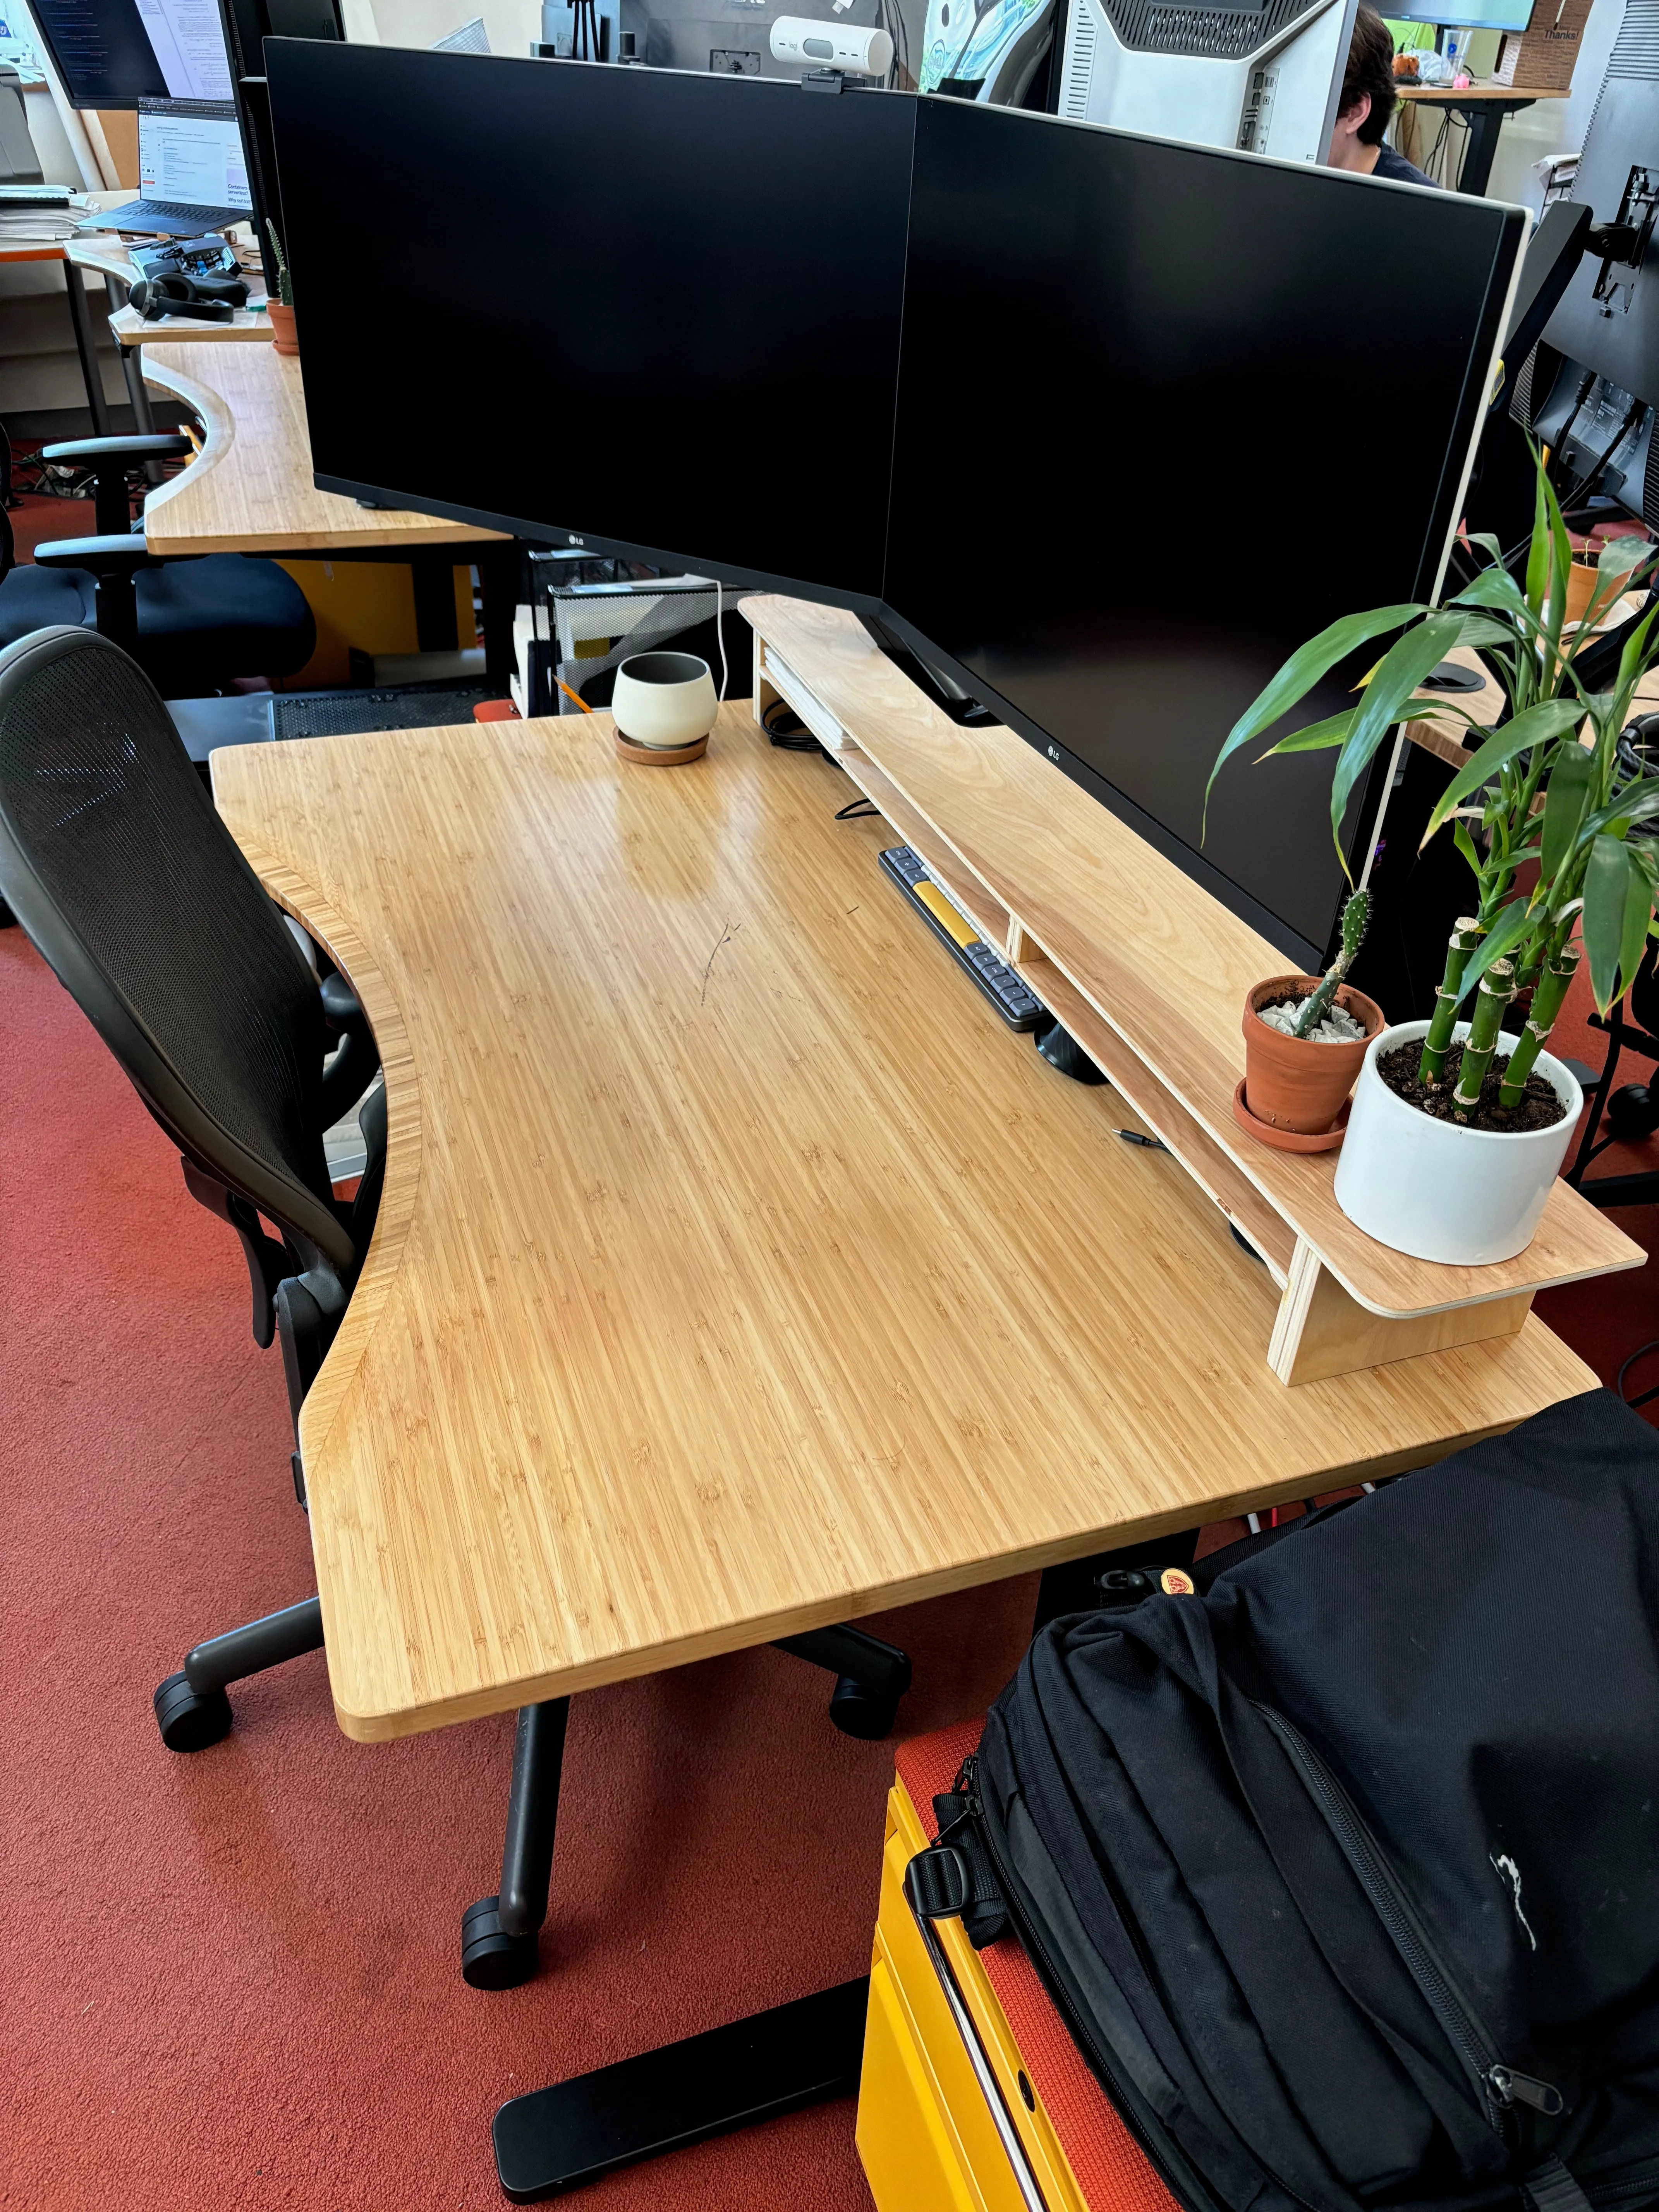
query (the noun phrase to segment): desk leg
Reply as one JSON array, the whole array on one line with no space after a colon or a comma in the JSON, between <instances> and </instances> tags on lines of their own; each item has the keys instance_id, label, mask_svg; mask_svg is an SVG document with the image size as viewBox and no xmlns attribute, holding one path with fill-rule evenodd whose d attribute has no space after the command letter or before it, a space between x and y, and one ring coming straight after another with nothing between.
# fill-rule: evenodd
<instances>
[{"instance_id":1,"label":"desk leg","mask_svg":"<svg viewBox=\"0 0 1659 2212\"><path fill-rule=\"evenodd\" d=\"M143 379L141 345L131 345L121 348L123 372L138 431L145 434L152 434L155 427L148 387Z\"/></svg>"},{"instance_id":2,"label":"desk leg","mask_svg":"<svg viewBox=\"0 0 1659 2212\"><path fill-rule=\"evenodd\" d=\"M1469 137L1458 185L1460 194L1484 197L1489 182L1502 125L1507 116L1532 103L1527 100L1515 104L1487 100L1455 109L1469 127Z\"/></svg>"},{"instance_id":3,"label":"desk leg","mask_svg":"<svg viewBox=\"0 0 1659 2212\"><path fill-rule=\"evenodd\" d=\"M79 264L66 256L63 264L70 319L95 435L112 435L112 426L101 382L101 376L96 354L96 337Z\"/></svg>"},{"instance_id":4,"label":"desk leg","mask_svg":"<svg viewBox=\"0 0 1659 2212\"><path fill-rule=\"evenodd\" d=\"M857 2091L869 1984L862 1978L511 2100L499 2108L492 2125L498 2180L509 2200L530 2203L585 2185L621 2167Z\"/></svg>"}]
</instances>

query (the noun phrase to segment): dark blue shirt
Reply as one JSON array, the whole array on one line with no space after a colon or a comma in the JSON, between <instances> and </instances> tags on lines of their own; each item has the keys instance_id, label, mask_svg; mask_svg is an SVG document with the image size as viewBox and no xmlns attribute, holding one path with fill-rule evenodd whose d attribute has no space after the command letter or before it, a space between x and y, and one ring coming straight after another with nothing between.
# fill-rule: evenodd
<instances>
[{"instance_id":1,"label":"dark blue shirt","mask_svg":"<svg viewBox=\"0 0 1659 2212\"><path fill-rule=\"evenodd\" d=\"M1378 148L1379 158L1372 174L1378 178L1436 188L1432 179L1388 143L1384 143Z\"/></svg>"}]
</instances>

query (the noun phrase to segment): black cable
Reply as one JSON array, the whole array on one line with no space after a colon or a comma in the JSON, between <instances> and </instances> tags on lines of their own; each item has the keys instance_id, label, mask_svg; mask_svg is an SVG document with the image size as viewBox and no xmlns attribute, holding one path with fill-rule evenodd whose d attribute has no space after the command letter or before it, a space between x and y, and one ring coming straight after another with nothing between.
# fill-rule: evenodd
<instances>
[{"instance_id":1,"label":"black cable","mask_svg":"<svg viewBox=\"0 0 1659 2212\"><path fill-rule=\"evenodd\" d=\"M836 811L833 818L838 822L846 822L880 817L880 810L867 799L861 797Z\"/></svg>"},{"instance_id":2,"label":"black cable","mask_svg":"<svg viewBox=\"0 0 1659 2212\"><path fill-rule=\"evenodd\" d=\"M762 721L771 744L779 749L799 753L823 753L824 749L801 719L785 700L779 698L763 711ZM786 729L783 725L786 720L793 726Z\"/></svg>"},{"instance_id":3,"label":"black cable","mask_svg":"<svg viewBox=\"0 0 1659 2212\"><path fill-rule=\"evenodd\" d=\"M1627 1397L1625 1390L1625 1379L1628 1370L1644 1357L1659 1350L1659 1340L1654 1340L1640 1346L1626 1359L1618 1371L1614 1388L1621 1400L1633 1409L1638 1408L1659 1395L1659 1383L1635 1398Z\"/></svg>"}]
</instances>

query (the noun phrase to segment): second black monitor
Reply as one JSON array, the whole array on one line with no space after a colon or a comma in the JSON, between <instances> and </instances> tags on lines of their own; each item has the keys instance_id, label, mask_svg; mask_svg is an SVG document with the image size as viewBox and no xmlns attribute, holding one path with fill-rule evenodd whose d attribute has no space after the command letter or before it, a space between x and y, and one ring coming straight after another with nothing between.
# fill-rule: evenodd
<instances>
[{"instance_id":1,"label":"second black monitor","mask_svg":"<svg viewBox=\"0 0 1659 2212\"><path fill-rule=\"evenodd\" d=\"M143 100L172 99L228 102L234 97L231 67L217 0L27 0L36 28L75 108L132 108Z\"/></svg>"},{"instance_id":2,"label":"second black monitor","mask_svg":"<svg viewBox=\"0 0 1659 2212\"><path fill-rule=\"evenodd\" d=\"M945 100L925 100L919 115L885 601L908 629L952 659L966 683L1036 742L1059 746L1132 823L1279 939L1286 924L1315 957L1326 947L1345 879L1328 824L1329 753L1228 765L1202 833L1203 790L1222 738L1289 653L1341 615L1433 595L1452 528L1523 222L1521 213L1476 200ZM1375 653L1347 665L1296 723L1338 712Z\"/></svg>"},{"instance_id":3,"label":"second black monitor","mask_svg":"<svg viewBox=\"0 0 1659 2212\"><path fill-rule=\"evenodd\" d=\"M603 66L272 40L266 49L317 481L354 495L417 496L422 507L545 536L554 531L660 560L875 602L881 589L915 106L903 100L805 95L791 84ZM395 258L340 252L341 224L373 217L395 234Z\"/></svg>"}]
</instances>

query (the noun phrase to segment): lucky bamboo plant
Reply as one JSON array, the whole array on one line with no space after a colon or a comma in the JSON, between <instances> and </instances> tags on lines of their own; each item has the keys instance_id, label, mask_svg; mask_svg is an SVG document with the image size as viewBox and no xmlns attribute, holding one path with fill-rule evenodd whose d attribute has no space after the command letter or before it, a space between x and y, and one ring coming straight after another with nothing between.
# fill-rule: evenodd
<instances>
[{"instance_id":1,"label":"lucky bamboo plant","mask_svg":"<svg viewBox=\"0 0 1659 2212\"><path fill-rule=\"evenodd\" d=\"M1504 1073L1499 1106L1513 1112L1560 1009L1583 949L1597 1006L1604 1015L1634 980L1659 903L1659 853L1630 831L1659 815L1659 776L1626 775L1617 750L1640 681L1659 658L1658 606L1626 639L1611 690L1590 692L1578 668L1601 617L1626 592L1651 582L1659 558L1645 537L1615 537L1601 548L1593 599L1576 630L1564 619L1572 545L1543 455L1538 453L1534 521L1523 585L1510 575L1495 538L1472 536L1488 563L1439 608L1407 603L1343 617L1293 653L1229 734L1210 775L1289 712L1346 655L1393 632L1394 642L1358 687L1358 704L1280 739L1261 756L1335 749L1330 813L1337 847L1348 801L1384 739L1400 722L1429 714L1457 718L1481 740L1447 787L1429 820L1423 843L1447 825L1476 880L1472 908L1453 932L1419 1072L1425 1085L1443 1084L1459 1008L1472 991L1477 998L1451 1103L1458 1120L1473 1118L1507 1009L1517 992L1532 992L1524 1032ZM1476 648L1504 690L1504 714L1490 732L1449 697L1413 698L1433 668L1459 645ZM1537 882L1522 892L1516 878L1527 862L1538 863Z\"/></svg>"}]
</instances>

